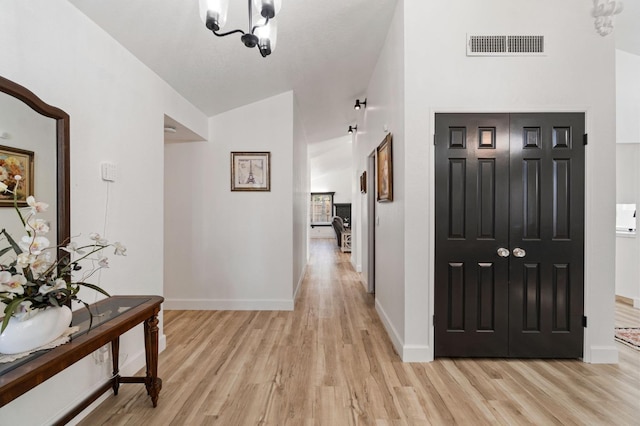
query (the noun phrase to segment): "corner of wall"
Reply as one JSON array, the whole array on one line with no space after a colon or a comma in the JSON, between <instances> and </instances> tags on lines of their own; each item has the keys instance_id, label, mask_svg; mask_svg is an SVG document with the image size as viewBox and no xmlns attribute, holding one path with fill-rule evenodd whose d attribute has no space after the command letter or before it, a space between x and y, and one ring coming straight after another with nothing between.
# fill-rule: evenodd
<instances>
[{"instance_id":1,"label":"corner of wall","mask_svg":"<svg viewBox=\"0 0 640 426\"><path fill-rule=\"evenodd\" d=\"M584 361L593 364L618 364L619 360L619 356L618 350L616 346L592 346L589 348L589 352L588 356L585 356Z\"/></svg>"}]
</instances>

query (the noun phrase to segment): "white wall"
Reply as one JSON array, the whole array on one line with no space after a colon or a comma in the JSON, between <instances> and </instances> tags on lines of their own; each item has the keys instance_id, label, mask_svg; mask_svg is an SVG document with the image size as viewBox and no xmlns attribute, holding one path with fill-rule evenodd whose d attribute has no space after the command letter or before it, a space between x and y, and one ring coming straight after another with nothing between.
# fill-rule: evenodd
<instances>
[{"instance_id":1,"label":"white wall","mask_svg":"<svg viewBox=\"0 0 640 426\"><path fill-rule=\"evenodd\" d=\"M616 60L616 139L618 143L640 143L640 77L640 56L629 53L618 49L615 54Z\"/></svg>"},{"instance_id":2,"label":"white wall","mask_svg":"<svg viewBox=\"0 0 640 426\"><path fill-rule=\"evenodd\" d=\"M167 309L267 309L282 310L293 309L293 288L297 285L302 268L300 255L294 259L293 248L301 250L300 216L294 224L294 211L301 214L299 198L305 190L301 175L306 175L306 168L300 165L294 166L294 103L292 91L210 117L210 141L204 142L167 144L165 168L166 218L167 228L165 270L165 296ZM231 192L230 187L230 155L231 151L271 151L271 192ZM296 145L295 158L307 157L303 147ZM247 125L247 117L251 117L251 125Z\"/></svg>"},{"instance_id":3,"label":"white wall","mask_svg":"<svg viewBox=\"0 0 640 426\"><path fill-rule=\"evenodd\" d=\"M334 203L352 203L352 149L351 136L349 135L325 141L315 143L309 146L310 187L312 192L335 192L334 197Z\"/></svg>"},{"instance_id":4,"label":"white wall","mask_svg":"<svg viewBox=\"0 0 640 426\"><path fill-rule=\"evenodd\" d=\"M293 239L293 296L294 300L300 286L303 280L308 258L309 203L309 174L308 145L305 131L299 111L299 106L294 94L293 125Z\"/></svg>"},{"instance_id":5,"label":"white wall","mask_svg":"<svg viewBox=\"0 0 640 426\"><path fill-rule=\"evenodd\" d=\"M112 259L110 268L94 281L113 294L163 294L163 118L165 113L184 123L190 123L195 131L207 130L205 117L83 14L65 0L5 0L0 3L0 74L28 88L45 101L62 109L70 115L71 155L71 235L84 235L96 231L123 242L128 246L128 257ZM110 377L111 369L105 364L97 365L88 357L9 404L0 409L2 424L49 424ZM142 330L140 326L121 338L121 371L130 375L145 363ZM108 186L100 179L99 164L103 161L114 162L119 168L119 180ZM97 299L89 291L80 294L87 303ZM109 191L106 226L107 191ZM37 401L38 410L32 409Z\"/></svg>"},{"instance_id":6,"label":"white wall","mask_svg":"<svg viewBox=\"0 0 640 426\"><path fill-rule=\"evenodd\" d=\"M433 183L433 125L435 112L570 111L585 111L590 138L586 162L586 186L585 313L589 318L589 326L586 330L584 359L589 362L617 362L617 351L613 341L615 253L613 228L615 220L615 82L613 37L601 38L594 30L589 3L577 0L559 3L554 1L496 0L487 1L462 0L455 2L399 2L397 7L402 13L404 41L396 41L394 52L388 59L379 61L367 92L368 101L379 106L365 112L366 145L358 161L362 170L363 154L373 145L368 138L381 140L381 123L387 123L399 142L394 145L394 161L397 201L388 205L379 204L380 214L376 248L393 247L395 257L403 255L403 265L388 265L384 255L377 256L386 264L376 281L377 303L384 308L392 332L400 335L394 341L401 341L400 353L404 360L423 361L431 359L433 352L432 302L434 265L433 244L434 228ZM495 34L545 34L547 42L547 55L540 57L466 57L465 52L466 33ZM399 105L394 105L392 91L399 82L404 84L405 97ZM401 304L395 296L382 293L390 283L404 288ZM402 25L394 20L390 32L390 38ZM400 116L404 106L404 123L394 123L393 117ZM394 71L400 68L404 74L404 81ZM374 121L373 113L380 113L382 117Z\"/></svg>"},{"instance_id":7,"label":"white wall","mask_svg":"<svg viewBox=\"0 0 640 426\"><path fill-rule=\"evenodd\" d=\"M376 234L375 247L376 258L375 273L375 286L376 308L396 348L402 357L405 346L405 304L409 297L406 290L404 261L407 255L405 237L405 210L410 201L406 195L405 180L406 144L404 124L405 116L404 104L405 98L404 76L403 1L400 0L396 8L386 40L375 68L367 92L367 108L359 115L358 132L355 139L354 156L354 169L360 174L367 169L367 158L385 138L386 133L383 127L387 126L393 137L392 147L393 165L393 203L377 203L376 215L379 219L375 229ZM366 196L362 195L354 199L355 211L362 212L354 230L353 238L355 242L352 255L362 266L362 272L368 269L366 237L368 222L366 215ZM376 188L367 188L368 193L375 192ZM412 321L418 321L420 317L414 317Z\"/></svg>"},{"instance_id":8,"label":"white wall","mask_svg":"<svg viewBox=\"0 0 640 426\"><path fill-rule=\"evenodd\" d=\"M640 207L640 77L640 56L635 55L621 50L616 50L616 139L618 143L616 147L617 162L616 167L617 185L616 194L616 202L622 204L635 204ZM626 234L617 234L616 239L616 294L632 299L635 307L640 308L640 246L640 237L637 231L634 235ZM636 218L637 223L640 218Z\"/></svg>"},{"instance_id":9,"label":"white wall","mask_svg":"<svg viewBox=\"0 0 640 426\"><path fill-rule=\"evenodd\" d=\"M615 294L621 296L632 299L635 307L640 308L640 235L637 231L634 233L616 232L616 261ZM624 204L635 204L640 208L640 143L620 143L616 145L617 162L616 166L617 186L617 203ZM636 225L640 218L636 217Z\"/></svg>"}]
</instances>

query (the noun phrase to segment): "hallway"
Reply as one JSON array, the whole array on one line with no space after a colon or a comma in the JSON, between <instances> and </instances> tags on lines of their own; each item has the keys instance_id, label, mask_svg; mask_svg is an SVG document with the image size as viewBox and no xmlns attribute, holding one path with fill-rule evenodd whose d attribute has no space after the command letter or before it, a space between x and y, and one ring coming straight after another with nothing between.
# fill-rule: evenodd
<instances>
[{"instance_id":1,"label":"hallway","mask_svg":"<svg viewBox=\"0 0 640 426\"><path fill-rule=\"evenodd\" d=\"M164 330L168 340L167 348L160 356L160 377L164 380L158 406L152 409L143 386L123 385L117 398L112 396L80 424L139 425L193 425L208 424L231 425L307 425L538 424L633 424L640 417L640 353L620 344L620 365L592 365L576 361L457 359L440 359L432 363L402 363L395 353L375 311L373 296L366 294L346 255L337 249L334 240L311 240L311 259L293 312L273 311L165 311Z\"/></svg>"}]
</instances>

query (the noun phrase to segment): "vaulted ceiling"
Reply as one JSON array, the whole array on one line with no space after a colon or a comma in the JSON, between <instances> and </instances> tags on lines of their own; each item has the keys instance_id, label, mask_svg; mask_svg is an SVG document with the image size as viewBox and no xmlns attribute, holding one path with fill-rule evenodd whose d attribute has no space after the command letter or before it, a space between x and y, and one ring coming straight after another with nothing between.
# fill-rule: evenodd
<instances>
[{"instance_id":1,"label":"vaulted ceiling","mask_svg":"<svg viewBox=\"0 0 640 426\"><path fill-rule=\"evenodd\" d=\"M278 39L276 49L268 58L262 58L257 50L244 47L237 34L219 39L206 29L199 16L198 0L69 0L74 5L111 35L201 111L210 116L289 90L294 90L309 141L316 142L344 135L355 117L352 106L357 96L363 95L387 33L397 0L285 0L278 16ZM247 27L247 0L229 0L227 30Z\"/></svg>"},{"instance_id":2,"label":"vaulted ceiling","mask_svg":"<svg viewBox=\"0 0 640 426\"><path fill-rule=\"evenodd\" d=\"M276 51L265 59L260 56L257 50L244 47L237 34L218 39L206 29L199 16L198 0L69 0L79 9L111 35L201 111L210 116L289 90L294 90L309 142L319 142L345 135L348 125L354 123L356 116L352 107L356 97L363 97L388 29L397 0L285 0L278 18L278 41ZM625 10L616 18L615 35L617 48L640 55L640 0L625 0ZM239 28L247 30L247 2L243 0L230 0L226 30Z\"/></svg>"}]
</instances>

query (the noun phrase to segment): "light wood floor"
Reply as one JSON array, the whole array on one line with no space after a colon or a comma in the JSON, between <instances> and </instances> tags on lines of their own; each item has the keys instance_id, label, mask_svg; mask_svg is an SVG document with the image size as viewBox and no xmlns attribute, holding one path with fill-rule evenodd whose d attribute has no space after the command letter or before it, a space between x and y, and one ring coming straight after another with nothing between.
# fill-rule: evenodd
<instances>
[{"instance_id":1,"label":"light wood floor","mask_svg":"<svg viewBox=\"0 0 640 426\"><path fill-rule=\"evenodd\" d=\"M83 425L144 425L360 425L487 424L638 425L640 421L640 352L620 344L620 365L592 365L577 361L439 359L432 363L402 363L395 353L375 311L373 297L365 293L346 255L337 251L333 240L318 240L312 244L311 261L294 312L166 311L164 328L169 347L160 355L160 375L164 382L157 409L153 409L142 385L123 385L117 397L111 397L83 421ZM640 311L621 305L618 325L640 326Z\"/></svg>"}]
</instances>

